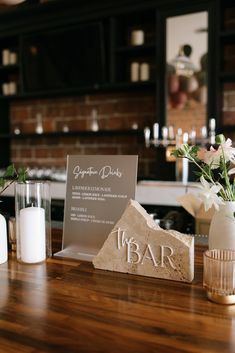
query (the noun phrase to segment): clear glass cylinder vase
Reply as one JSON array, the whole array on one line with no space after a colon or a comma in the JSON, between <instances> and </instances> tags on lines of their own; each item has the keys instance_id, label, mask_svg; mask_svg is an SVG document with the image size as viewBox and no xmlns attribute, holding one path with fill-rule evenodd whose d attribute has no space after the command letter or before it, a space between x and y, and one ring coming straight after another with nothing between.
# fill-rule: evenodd
<instances>
[{"instance_id":1,"label":"clear glass cylinder vase","mask_svg":"<svg viewBox=\"0 0 235 353\"><path fill-rule=\"evenodd\" d=\"M44 262L51 254L51 206L50 183L49 181L36 181L32 180L25 183L21 182L17 182L15 185L15 206L16 228L16 238L17 260L21 262L30 264Z\"/></svg>"}]
</instances>

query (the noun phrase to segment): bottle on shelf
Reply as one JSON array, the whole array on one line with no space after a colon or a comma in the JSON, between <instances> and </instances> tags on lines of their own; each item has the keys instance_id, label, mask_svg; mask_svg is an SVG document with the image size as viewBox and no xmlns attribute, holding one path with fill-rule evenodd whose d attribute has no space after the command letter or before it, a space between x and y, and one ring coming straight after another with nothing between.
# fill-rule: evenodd
<instances>
[{"instance_id":1,"label":"bottle on shelf","mask_svg":"<svg viewBox=\"0 0 235 353\"><path fill-rule=\"evenodd\" d=\"M35 132L38 134L42 134L43 132L42 116L41 113L37 113L36 118L36 127Z\"/></svg>"},{"instance_id":2,"label":"bottle on shelf","mask_svg":"<svg viewBox=\"0 0 235 353\"><path fill-rule=\"evenodd\" d=\"M97 110L95 109L93 109L91 115L91 123L90 127L91 131L95 131L94 132L99 130L99 127L97 119Z\"/></svg>"}]
</instances>

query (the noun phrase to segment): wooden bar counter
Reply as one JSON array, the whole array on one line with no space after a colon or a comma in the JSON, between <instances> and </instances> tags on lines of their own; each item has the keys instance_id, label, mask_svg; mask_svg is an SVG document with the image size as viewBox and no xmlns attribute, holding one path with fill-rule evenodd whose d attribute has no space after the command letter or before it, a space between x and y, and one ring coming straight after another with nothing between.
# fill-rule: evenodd
<instances>
[{"instance_id":1,"label":"wooden bar counter","mask_svg":"<svg viewBox=\"0 0 235 353\"><path fill-rule=\"evenodd\" d=\"M195 278L192 284L181 283L177 282L99 270L94 270L92 263L55 258L51 258L45 264L31 265L25 265L17 262L14 255L10 254L8 262L0 266L0 353L73 352L135 352L182 353L186 352L201 353L212 352L235 353L235 305L227 306L216 304L207 300L205 291L202 286L202 256L205 246L196 246L195 273Z\"/></svg>"}]
</instances>

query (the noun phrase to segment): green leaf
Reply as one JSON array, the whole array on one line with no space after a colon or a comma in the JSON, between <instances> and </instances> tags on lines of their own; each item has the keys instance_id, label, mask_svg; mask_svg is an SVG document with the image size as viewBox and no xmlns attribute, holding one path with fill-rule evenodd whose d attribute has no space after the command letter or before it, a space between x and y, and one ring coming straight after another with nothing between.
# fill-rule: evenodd
<instances>
[{"instance_id":1,"label":"green leaf","mask_svg":"<svg viewBox=\"0 0 235 353\"><path fill-rule=\"evenodd\" d=\"M26 168L19 168L17 172L18 174L18 181L22 182L26 182L27 176L28 178L28 173Z\"/></svg>"},{"instance_id":2,"label":"green leaf","mask_svg":"<svg viewBox=\"0 0 235 353\"><path fill-rule=\"evenodd\" d=\"M5 190L9 187L8 186L12 184L12 182L16 181L23 182L25 183L28 176L28 172L26 168L18 168L20 169L16 170L14 164L10 164L6 169L3 175L0 179L0 185L1 191L0 189L0 194ZM7 184L5 183L10 180Z\"/></svg>"},{"instance_id":3,"label":"green leaf","mask_svg":"<svg viewBox=\"0 0 235 353\"><path fill-rule=\"evenodd\" d=\"M203 172L198 171L194 171L194 173L196 176L201 177L202 173Z\"/></svg>"},{"instance_id":4,"label":"green leaf","mask_svg":"<svg viewBox=\"0 0 235 353\"><path fill-rule=\"evenodd\" d=\"M14 176L16 172L14 165L15 164L12 164L8 166L4 174L4 177L14 177Z\"/></svg>"},{"instance_id":5,"label":"green leaf","mask_svg":"<svg viewBox=\"0 0 235 353\"><path fill-rule=\"evenodd\" d=\"M192 157L197 160L199 160L197 156L199 149L199 147L197 146L192 146L190 149L189 154L190 152L191 157Z\"/></svg>"},{"instance_id":6,"label":"green leaf","mask_svg":"<svg viewBox=\"0 0 235 353\"><path fill-rule=\"evenodd\" d=\"M2 189L5 185L5 180L2 178L0 178L0 186Z\"/></svg>"},{"instance_id":7,"label":"green leaf","mask_svg":"<svg viewBox=\"0 0 235 353\"><path fill-rule=\"evenodd\" d=\"M171 153L171 155L177 157L177 158L181 156L179 155L181 155L179 150L178 149L174 149Z\"/></svg>"}]
</instances>

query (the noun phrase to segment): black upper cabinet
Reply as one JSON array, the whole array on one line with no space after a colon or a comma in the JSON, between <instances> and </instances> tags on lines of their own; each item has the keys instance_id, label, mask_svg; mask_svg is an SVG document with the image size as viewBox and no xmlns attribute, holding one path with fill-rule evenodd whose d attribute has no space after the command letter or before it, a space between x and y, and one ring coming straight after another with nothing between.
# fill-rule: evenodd
<instances>
[{"instance_id":1,"label":"black upper cabinet","mask_svg":"<svg viewBox=\"0 0 235 353\"><path fill-rule=\"evenodd\" d=\"M65 20L64 14L58 12L58 17L51 21L43 21L45 13L42 17L42 22L38 22L38 18L35 17L35 23L28 27L21 26L21 30L7 37L0 31L0 48L2 52L5 48L17 53L17 59L14 65L0 66L1 76L1 97L9 99L14 94L14 98L43 97L52 95L76 93L91 93L98 90L105 90L151 87L155 84L156 73L156 6L142 10L137 9L133 9L126 11L122 10L117 14L105 13L96 17L94 12L91 18L74 17ZM4 82L8 84L3 86Z\"/></svg>"},{"instance_id":2,"label":"black upper cabinet","mask_svg":"<svg viewBox=\"0 0 235 353\"><path fill-rule=\"evenodd\" d=\"M24 93L35 91L47 91L57 89L63 89L77 87L98 87L106 82L105 61L105 51L104 32L102 22L97 22L80 25L70 28L62 28L58 30L51 30L47 32L22 37L22 64L23 86Z\"/></svg>"}]
</instances>

